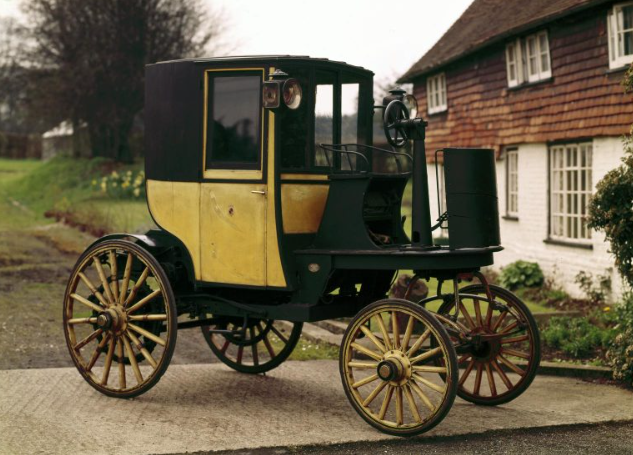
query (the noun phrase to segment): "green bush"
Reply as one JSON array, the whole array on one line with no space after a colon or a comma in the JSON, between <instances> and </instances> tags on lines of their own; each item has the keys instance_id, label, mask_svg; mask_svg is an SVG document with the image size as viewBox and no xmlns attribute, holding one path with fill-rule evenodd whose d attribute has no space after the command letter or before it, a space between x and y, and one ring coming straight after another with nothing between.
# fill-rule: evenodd
<instances>
[{"instance_id":1,"label":"green bush","mask_svg":"<svg viewBox=\"0 0 633 455\"><path fill-rule=\"evenodd\" d=\"M593 323L588 317L578 317L574 318L566 317L554 317L550 319L549 324L541 333L544 343L553 348L560 349L568 355L579 358L593 357L597 354L596 349L605 349L609 347L614 337L614 329L607 327L602 327Z\"/></svg>"},{"instance_id":2,"label":"green bush","mask_svg":"<svg viewBox=\"0 0 633 455\"><path fill-rule=\"evenodd\" d=\"M499 279L501 285L512 290L522 287L538 287L543 285L544 277L541 269L538 264L520 260L510 264L502 269Z\"/></svg>"},{"instance_id":3,"label":"green bush","mask_svg":"<svg viewBox=\"0 0 633 455\"><path fill-rule=\"evenodd\" d=\"M606 354L608 363L612 370L614 379L626 382L630 385L633 385L633 294L624 295L624 300L615 309L617 324L614 329L615 335L613 340Z\"/></svg>"}]
</instances>

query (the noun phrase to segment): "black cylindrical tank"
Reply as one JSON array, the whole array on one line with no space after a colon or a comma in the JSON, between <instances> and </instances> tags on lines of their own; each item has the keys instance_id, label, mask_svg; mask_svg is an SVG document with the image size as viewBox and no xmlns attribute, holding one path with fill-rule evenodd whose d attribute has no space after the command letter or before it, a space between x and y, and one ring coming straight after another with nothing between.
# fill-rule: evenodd
<instances>
[{"instance_id":1,"label":"black cylindrical tank","mask_svg":"<svg viewBox=\"0 0 633 455\"><path fill-rule=\"evenodd\" d=\"M462 248L477 248L500 245L499 216L494 151L490 149L460 148L447 148L443 150L447 213L448 217L449 245L451 249Z\"/></svg>"}]
</instances>

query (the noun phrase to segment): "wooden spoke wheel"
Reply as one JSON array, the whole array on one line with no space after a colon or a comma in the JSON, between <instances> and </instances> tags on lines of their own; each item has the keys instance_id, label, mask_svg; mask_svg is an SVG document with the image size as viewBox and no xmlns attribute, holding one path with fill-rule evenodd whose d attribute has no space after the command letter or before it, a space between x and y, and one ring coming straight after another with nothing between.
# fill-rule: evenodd
<instances>
[{"instance_id":1,"label":"wooden spoke wheel","mask_svg":"<svg viewBox=\"0 0 633 455\"><path fill-rule=\"evenodd\" d=\"M481 405L498 405L514 400L526 390L534 379L540 360L540 338L537 324L526 305L514 293L497 286L489 285L493 298L500 306L491 305L485 300L480 300L474 297L462 296L458 322L468 329L468 335L473 337L474 342L456 347L459 359L460 374L457 395L467 401ZM485 288L481 285L472 285L460 289L460 294L479 296L486 298ZM452 314L454 306L452 300L443 304L438 311L441 315Z\"/></svg>"},{"instance_id":2,"label":"wooden spoke wheel","mask_svg":"<svg viewBox=\"0 0 633 455\"><path fill-rule=\"evenodd\" d=\"M89 248L79 259L71 275L65 292L63 320L66 341L72 359L80 373L89 384L100 392L113 397L130 398L142 394L155 385L166 370L173 354L177 332L177 316L174 297L168 278L156 259L140 246L125 240L108 240Z\"/></svg>"},{"instance_id":3,"label":"wooden spoke wheel","mask_svg":"<svg viewBox=\"0 0 633 455\"><path fill-rule=\"evenodd\" d=\"M397 299L376 301L359 312L349 325L344 336L340 353L340 372L345 392L351 404L361 417L371 425L386 433L402 436L411 436L430 430L444 418L450 409L455 397L457 385L457 359L452 342L445 329L432 314L420 306L408 301Z\"/></svg>"},{"instance_id":4,"label":"wooden spoke wheel","mask_svg":"<svg viewBox=\"0 0 633 455\"><path fill-rule=\"evenodd\" d=\"M244 318L232 318L226 317L214 325L201 327L205 339L213 352L223 363L239 372L254 374L261 373L274 369L289 357L299 340L303 324L297 323L282 322L268 319L249 318L244 326ZM234 333L213 333L211 330L227 330Z\"/></svg>"}]
</instances>

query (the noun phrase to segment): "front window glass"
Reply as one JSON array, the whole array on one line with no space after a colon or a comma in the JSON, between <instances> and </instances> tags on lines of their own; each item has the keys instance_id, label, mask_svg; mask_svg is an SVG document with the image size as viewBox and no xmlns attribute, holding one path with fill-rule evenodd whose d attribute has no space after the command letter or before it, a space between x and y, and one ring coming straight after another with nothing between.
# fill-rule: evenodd
<instances>
[{"instance_id":1,"label":"front window glass","mask_svg":"<svg viewBox=\"0 0 633 455\"><path fill-rule=\"evenodd\" d=\"M332 144L334 141L334 83L328 83L326 84L317 84L315 96L315 166L332 166L332 154L320 147L320 144Z\"/></svg>"},{"instance_id":2,"label":"front window glass","mask_svg":"<svg viewBox=\"0 0 633 455\"><path fill-rule=\"evenodd\" d=\"M259 168L260 144L260 120L261 110L260 105L262 80L260 75L236 76L216 76L208 74L207 124L206 129L207 134L206 145L206 168Z\"/></svg>"}]
</instances>

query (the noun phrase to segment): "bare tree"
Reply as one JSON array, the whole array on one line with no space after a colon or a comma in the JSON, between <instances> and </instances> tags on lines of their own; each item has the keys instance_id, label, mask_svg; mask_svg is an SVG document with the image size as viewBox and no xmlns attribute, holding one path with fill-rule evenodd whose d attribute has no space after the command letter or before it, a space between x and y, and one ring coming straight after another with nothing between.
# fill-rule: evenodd
<instances>
[{"instance_id":1,"label":"bare tree","mask_svg":"<svg viewBox=\"0 0 633 455\"><path fill-rule=\"evenodd\" d=\"M87 122L93 155L128 161L132 159L128 138L136 116L143 108L144 66L148 63L202 54L207 47L221 30L217 16L209 12L199 0L28 0L25 7L30 25L30 33L34 42L33 61L48 74L50 85L43 81L44 87L57 87L48 94L56 98L55 106L66 112L76 127L81 122Z\"/></svg>"}]
</instances>

